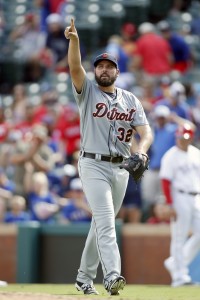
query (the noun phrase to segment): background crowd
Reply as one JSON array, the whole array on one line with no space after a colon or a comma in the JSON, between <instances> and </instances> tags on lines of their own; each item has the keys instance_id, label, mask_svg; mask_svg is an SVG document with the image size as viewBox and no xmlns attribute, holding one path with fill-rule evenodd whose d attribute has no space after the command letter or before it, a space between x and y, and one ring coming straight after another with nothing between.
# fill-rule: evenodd
<instances>
[{"instance_id":1,"label":"background crowd","mask_svg":"<svg viewBox=\"0 0 200 300\"><path fill-rule=\"evenodd\" d=\"M80 141L79 114L71 92L71 83L69 78L67 57L68 43L63 34L65 28L74 12L72 8L80 5L80 1L52 0L35 0L31 8L19 17L15 26L11 27L6 15L4 0L0 5L0 39L5 41L0 59L0 207L0 222L25 222L34 221L65 224L69 222L90 221L91 217L82 188L77 169ZM154 141L149 151L150 165L141 182L136 187L131 177L119 217L126 222L142 222L157 223L155 211L164 200L160 185L159 172L161 159L165 152L175 144L175 133L178 125L185 121L193 123L196 127L194 143L200 149L200 84L198 74L200 51L198 53L198 43L200 39L200 1L170 1L166 15L147 16L144 22L139 22L131 16L122 18L115 30L110 23L113 33L106 37L94 40L95 26L89 38L93 39L93 43L88 44L85 39L84 30L79 33L83 39L82 56L88 76L92 76L92 58L104 50L118 57L120 72L116 85L134 93L143 105L154 134ZM12 53L13 63L8 77L6 72L10 65L5 63L5 55ZM13 83L16 64L21 72ZM123 5L123 1L112 1L116 4ZM97 5L98 1L88 1L88 3ZM17 1L19 5L27 1Z\"/></svg>"}]
</instances>

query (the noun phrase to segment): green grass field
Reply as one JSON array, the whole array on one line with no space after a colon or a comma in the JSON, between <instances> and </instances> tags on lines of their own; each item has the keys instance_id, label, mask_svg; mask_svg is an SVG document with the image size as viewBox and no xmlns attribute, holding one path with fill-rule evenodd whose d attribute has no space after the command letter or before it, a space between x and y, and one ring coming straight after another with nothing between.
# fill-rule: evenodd
<instances>
[{"instance_id":1,"label":"green grass field","mask_svg":"<svg viewBox=\"0 0 200 300\"><path fill-rule=\"evenodd\" d=\"M65 300L72 299L110 299L114 297L114 299L127 300L200 300L200 286L191 286L175 288L171 288L170 286L152 285L126 285L125 289L121 292L120 296L109 296L104 289L102 285L95 285L97 290L99 291L100 295L96 296L92 295L88 296L84 296L74 288L74 285L68 284L64 285L64 284L58 285L60 284L10 284L6 287L0 287L0 300L9 299L9 300L16 299L40 299L38 300L48 299L67 299ZM42 298L46 295L50 295L44 298ZM39 293L40 296L36 297Z\"/></svg>"}]
</instances>

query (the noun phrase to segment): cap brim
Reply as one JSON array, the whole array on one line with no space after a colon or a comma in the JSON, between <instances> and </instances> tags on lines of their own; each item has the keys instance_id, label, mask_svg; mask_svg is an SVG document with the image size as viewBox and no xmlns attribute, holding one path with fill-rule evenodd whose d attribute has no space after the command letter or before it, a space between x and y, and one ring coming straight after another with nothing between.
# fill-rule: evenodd
<instances>
[{"instance_id":1,"label":"cap brim","mask_svg":"<svg viewBox=\"0 0 200 300\"><path fill-rule=\"evenodd\" d=\"M112 62L110 63L114 63L112 64L115 65L115 66L118 70L118 65L113 61L109 59L105 58L101 59L99 59L94 62L94 67L96 67L100 61L106 60Z\"/></svg>"},{"instance_id":2,"label":"cap brim","mask_svg":"<svg viewBox=\"0 0 200 300\"><path fill-rule=\"evenodd\" d=\"M176 136L180 139L188 140L192 138L192 135L188 133L183 133L185 134L178 135Z\"/></svg>"}]
</instances>

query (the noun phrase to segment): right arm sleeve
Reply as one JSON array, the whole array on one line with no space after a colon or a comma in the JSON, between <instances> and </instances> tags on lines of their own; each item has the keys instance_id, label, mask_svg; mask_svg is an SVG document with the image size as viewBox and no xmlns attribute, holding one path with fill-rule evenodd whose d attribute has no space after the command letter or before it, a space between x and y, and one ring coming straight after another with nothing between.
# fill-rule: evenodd
<instances>
[{"instance_id":1,"label":"right arm sleeve","mask_svg":"<svg viewBox=\"0 0 200 300\"><path fill-rule=\"evenodd\" d=\"M80 105L83 101L85 102L89 97L90 88L92 83L90 81L87 77L86 75L85 77L82 88L81 93L78 93L73 83L72 84L72 88L73 94L78 105Z\"/></svg>"},{"instance_id":2,"label":"right arm sleeve","mask_svg":"<svg viewBox=\"0 0 200 300\"><path fill-rule=\"evenodd\" d=\"M166 203L169 205L172 205L173 201L171 194L171 181L170 181L166 179L161 179L161 181L162 189L166 199Z\"/></svg>"}]
</instances>

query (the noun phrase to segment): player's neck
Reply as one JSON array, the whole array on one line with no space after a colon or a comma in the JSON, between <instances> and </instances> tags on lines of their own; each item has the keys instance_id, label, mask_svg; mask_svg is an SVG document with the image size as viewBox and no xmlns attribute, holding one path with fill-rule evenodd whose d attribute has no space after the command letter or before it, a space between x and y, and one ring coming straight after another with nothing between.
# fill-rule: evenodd
<instances>
[{"instance_id":1,"label":"player's neck","mask_svg":"<svg viewBox=\"0 0 200 300\"><path fill-rule=\"evenodd\" d=\"M179 144L178 146L180 150L187 152L188 150L189 145L183 145Z\"/></svg>"},{"instance_id":2,"label":"player's neck","mask_svg":"<svg viewBox=\"0 0 200 300\"><path fill-rule=\"evenodd\" d=\"M115 93L116 91L116 90L115 86L110 86L106 87L100 86L98 84L99 89L104 92L109 93Z\"/></svg>"}]
</instances>

